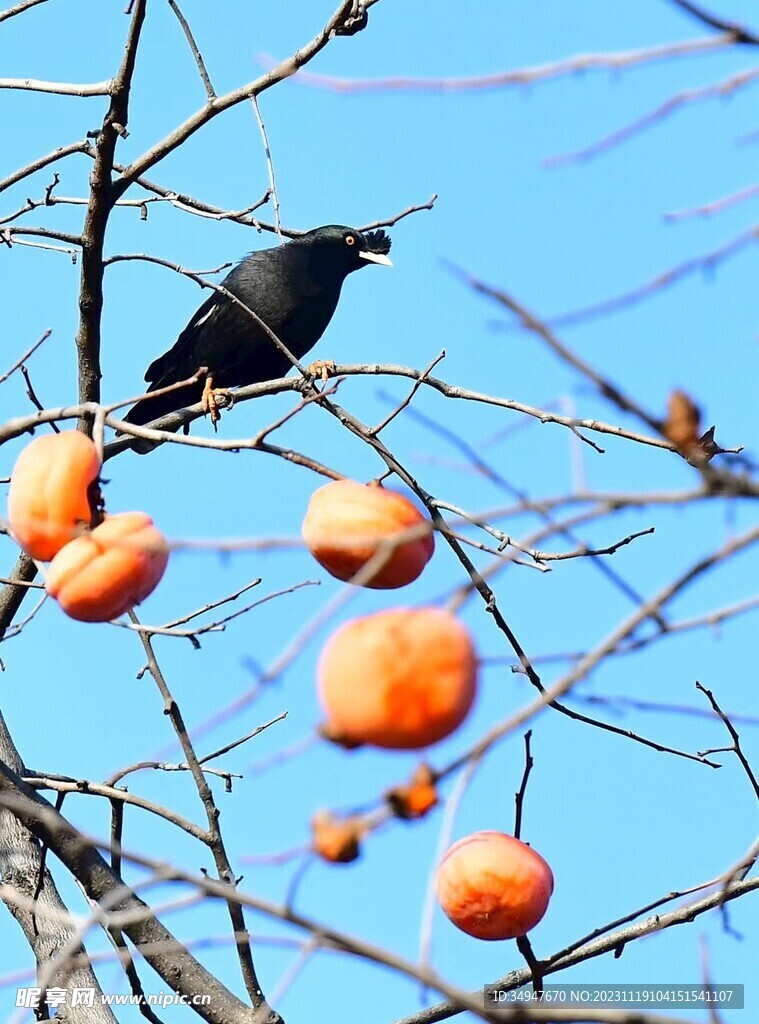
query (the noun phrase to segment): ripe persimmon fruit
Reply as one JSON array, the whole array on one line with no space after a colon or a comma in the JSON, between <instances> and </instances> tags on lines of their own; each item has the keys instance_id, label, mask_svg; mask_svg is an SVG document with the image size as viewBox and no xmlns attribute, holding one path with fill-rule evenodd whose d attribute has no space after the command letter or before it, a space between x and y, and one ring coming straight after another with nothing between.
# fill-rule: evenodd
<instances>
[{"instance_id":1,"label":"ripe persimmon fruit","mask_svg":"<svg viewBox=\"0 0 759 1024\"><path fill-rule=\"evenodd\" d=\"M148 596L160 581L168 562L168 551L164 537L145 513L129 512L106 517L100 526L72 541L60 550L51 563L46 582L46 590L69 616L80 621L93 622L109 621L121 615Z\"/></svg>"},{"instance_id":2,"label":"ripe persimmon fruit","mask_svg":"<svg viewBox=\"0 0 759 1024\"><path fill-rule=\"evenodd\" d=\"M398 492L375 485L366 485L347 479L333 482L320 488L312 495L302 529L304 539L312 555L330 574L343 581L349 581L375 556L378 561L376 571L362 585L375 589L395 589L406 585L418 577L433 554L434 540L430 523L410 500ZM393 543L395 538L414 527L424 530L425 523L430 529L411 538Z\"/></svg>"},{"instance_id":3,"label":"ripe persimmon fruit","mask_svg":"<svg viewBox=\"0 0 759 1024\"><path fill-rule=\"evenodd\" d=\"M95 497L101 465L101 458L93 441L80 431L66 431L36 438L22 450L13 469L8 501L8 517L12 535L31 558L41 561L49 561L82 531L89 528L97 511Z\"/></svg>"},{"instance_id":4,"label":"ripe persimmon fruit","mask_svg":"<svg viewBox=\"0 0 759 1024\"><path fill-rule=\"evenodd\" d=\"M339 628L328 641L322 653L318 670L320 697L326 716L324 735L347 746L366 744L392 749L418 749L445 738L463 722L475 698L477 662L471 638L465 627L449 613L435 607L391 609L351 621Z\"/></svg>"},{"instance_id":5,"label":"ripe persimmon fruit","mask_svg":"<svg viewBox=\"0 0 759 1024\"><path fill-rule=\"evenodd\" d=\"M554 886L553 875L547 862L529 846L512 836L496 831L481 831L463 838L450 847L438 867L436 878L437 897L444 912L459 929L472 936L486 940L500 940L522 936L535 927L545 914Z\"/></svg>"}]
</instances>

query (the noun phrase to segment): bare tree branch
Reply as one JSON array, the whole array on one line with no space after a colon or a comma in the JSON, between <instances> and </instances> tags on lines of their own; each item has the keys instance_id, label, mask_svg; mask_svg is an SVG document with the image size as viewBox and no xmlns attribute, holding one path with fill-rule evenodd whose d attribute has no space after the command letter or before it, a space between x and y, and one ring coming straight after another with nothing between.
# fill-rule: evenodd
<instances>
[{"instance_id":1,"label":"bare tree branch","mask_svg":"<svg viewBox=\"0 0 759 1024\"><path fill-rule=\"evenodd\" d=\"M621 411L633 414L643 421L649 428L657 432L661 430L661 421L643 409L639 403L623 392L621 388L602 375L562 343L552 332L549 327L510 295L501 289L490 286L455 266L452 269L469 284L472 289L494 300L514 313L519 319L524 328L540 337L552 351L594 384L602 395L614 403Z\"/></svg>"},{"instance_id":2,"label":"bare tree branch","mask_svg":"<svg viewBox=\"0 0 759 1024\"><path fill-rule=\"evenodd\" d=\"M174 150L193 134L220 113L245 100L258 95L294 73L308 62L328 44L335 29L342 24L351 12L354 0L343 0L325 27L312 41L270 71L252 82L211 100L172 132L127 166L114 186L117 199L130 184Z\"/></svg>"},{"instance_id":3,"label":"bare tree branch","mask_svg":"<svg viewBox=\"0 0 759 1024\"><path fill-rule=\"evenodd\" d=\"M526 85L588 70L620 70L649 63L713 51L734 45L736 41L733 32L726 32L718 36L704 37L637 50L602 53L582 54L560 61L486 75L470 77L423 78L401 77L367 80L342 78L299 71L295 78L295 83L342 93L363 93L393 91L403 91L444 93L462 91L476 91ZM274 64L274 58L267 54L258 54L259 58L266 67Z\"/></svg>"},{"instance_id":4,"label":"bare tree branch","mask_svg":"<svg viewBox=\"0 0 759 1024\"><path fill-rule=\"evenodd\" d=\"M10 369L0 376L0 384L4 383L13 373L24 365L24 364L39 347L50 337L52 330L48 329L43 334L11 367Z\"/></svg>"},{"instance_id":5,"label":"bare tree branch","mask_svg":"<svg viewBox=\"0 0 759 1024\"><path fill-rule=\"evenodd\" d=\"M719 18L711 14L691 0L671 0L674 4L694 17L708 27L721 32L728 32L733 36L736 43L759 46L759 36L751 32L742 25Z\"/></svg>"},{"instance_id":6,"label":"bare tree branch","mask_svg":"<svg viewBox=\"0 0 759 1024\"><path fill-rule=\"evenodd\" d=\"M18 182L55 162L75 153L85 153L91 150L90 144L87 140L76 142L60 147L22 167L13 172L5 178L0 180L0 193ZM38 2L47 2L47 0L38 0Z\"/></svg>"},{"instance_id":7,"label":"bare tree branch","mask_svg":"<svg viewBox=\"0 0 759 1024\"><path fill-rule=\"evenodd\" d=\"M732 206L750 199L759 194L759 184L753 184L710 202L695 206L669 212L664 215L666 220L672 222L694 217L708 217Z\"/></svg>"},{"instance_id":8,"label":"bare tree branch","mask_svg":"<svg viewBox=\"0 0 759 1024\"><path fill-rule=\"evenodd\" d=\"M266 1024L270 1011L259 1015L239 1000L194 958L186 949L155 917L148 906L115 874L97 850L66 820L5 764L0 761L0 801L27 829L53 851L82 886L88 898L98 904L106 901L109 914L118 914L121 918L119 925L145 959L171 989L192 999L210 993L211 1003L203 1006L198 998L194 1006L210 1024ZM220 893L230 887L218 882ZM161 952L155 952L155 942L160 943Z\"/></svg>"},{"instance_id":9,"label":"bare tree branch","mask_svg":"<svg viewBox=\"0 0 759 1024\"><path fill-rule=\"evenodd\" d=\"M108 220L114 201L119 198L110 182L117 139L126 131L130 88L145 14L146 0L135 0L124 55L119 69L110 87L111 102L95 144L95 158L90 183L90 198L82 232L82 262L79 303L80 311L79 328L76 339L79 364L79 397L81 402L98 401L100 397L100 328L103 299L103 247Z\"/></svg>"},{"instance_id":10,"label":"bare tree branch","mask_svg":"<svg viewBox=\"0 0 759 1024\"><path fill-rule=\"evenodd\" d=\"M108 95L110 90L111 82L107 81L96 83L82 84L24 79L0 78L0 89L17 90L81 97L90 97Z\"/></svg>"},{"instance_id":11,"label":"bare tree branch","mask_svg":"<svg viewBox=\"0 0 759 1024\"><path fill-rule=\"evenodd\" d=\"M74 933L73 921L59 894L52 876L43 861L42 851L29 830L6 809L0 809L0 877L3 883L3 900L21 928L40 969L61 950L68 947ZM76 942L72 952L80 955L77 964L55 973L50 980L68 991L78 986L94 989L98 997L94 1008L65 1006L60 1019L67 1024L115 1024L116 1019L109 1007L102 1005L101 990L81 942ZM0 717L0 763L21 774L25 769L1 714ZM8 898L9 891L21 899Z\"/></svg>"},{"instance_id":12,"label":"bare tree branch","mask_svg":"<svg viewBox=\"0 0 759 1024\"><path fill-rule=\"evenodd\" d=\"M184 723L179 707L170 692L164 676L157 662L150 637L144 633L140 633L140 640L147 656L149 670L163 698L166 712L170 719L180 742L200 799L206 812L208 827L206 843L213 854L220 880L235 888L235 877L225 847L219 826L219 813ZM229 898L227 902L232 926L237 939L237 951L246 988L256 1010L266 1008L266 1001L256 974L242 908L236 900ZM138 621L134 612L130 612L130 618L136 625ZM267 1013L262 1018L267 1020Z\"/></svg>"},{"instance_id":13,"label":"bare tree branch","mask_svg":"<svg viewBox=\"0 0 759 1024\"><path fill-rule=\"evenodd\" d=\"M741 746L739 734L727 715L721 709L712 691L697 682L696 687L705 694L714 712L724 722L733 742L732 748L741 764L750 782L756 798L759 802L759 782Z\"/></svg>"},{"instance_id":14,"label":"bare tree branch","mask_svg":"<svg viewBox=\"0 0 759 1024\"><path fill-rule=\"evenodd\" d=\"M715 892L666 914L657 914L638 923L603 936L558 959L543 962L546 975L561 971L607 953L614 953L633 941L678 925L689 923L702 914L720 907L722 898L729 901L759 889L759 877L739 882L725 893ZM460 1008L451 1003L442 1003L396 1021L395 1024L434 1024L451 1018L461 1012ZM499 990L512 991L530 982L532 976L528 968L512 972L497 981L485 986L486 991ZM650 1019L646 1013L642 1018L641 1024L650 1024ZM589 1020L586 1010L584 1015L577 1018L580 1022Z\"/></svg>"},{"instance_id":15,"label":"bare tree branch","mask_svg":"<svg viewBox=\"0 0 759 1024\"><path fill-rule=\"evenodd\" d=\"M692 257L660 273L641 284L609 299L593 303L547 318L547 324L551 327L562 327L584 322L626 308L646 299L686 277L696 273L710 270L759 240L759 225L755 225L736 235L718 247L700 255Z\"/></svg>"},{"instance_id":16,"label":"bare tree branch","mask_svg":"<svg viewBox=\"0 0 759 1024\"><path fill-rule=\"evenodd\" d=\"M175 0L168 0L169 5L176 17L184 33L198 69L199 74L209 100L213 100L216 94L211 82L208 72L193 34L189 25L181 10Z\"/></svg>"},{"instance_id":17,"label":"bare tree branch","mask_svg":"<svg viewBox=\"0 0 759 1024\"><path fill-rule=\"evenodd\" d=\"M664 119L686 105L712 98L723 98L732 94L738 90L754 83L759 77L759 67L754 67L737 74L724 81L707 86L703 86L677 93L649 112L607 135L590 145L577 150L545 158L544 165L548 167L555 167L577 162L585 162L607 152Z\"/></svg>"},{"instance_id":18,"label":"bare tree branch","mask_svg":"<svg viewBox=\"0 0 759 1024\"><path fill-rule=\"evenodd\" d=\"M26 11L42 3L48 2L48 0L22 0L16 5L0 13L0 23Z\"/></svg>"}]
</instances>

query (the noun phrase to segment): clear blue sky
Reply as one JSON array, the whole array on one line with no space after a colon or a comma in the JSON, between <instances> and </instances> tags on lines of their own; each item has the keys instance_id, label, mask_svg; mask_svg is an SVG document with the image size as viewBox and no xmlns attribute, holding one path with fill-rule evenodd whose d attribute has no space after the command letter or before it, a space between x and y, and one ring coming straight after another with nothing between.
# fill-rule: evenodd
<instances>
[{"instance_id":1,"label":"clear blue sky","mask_svg":"<svg viewBox=\"0 0 759 1024\"><path fill-rule=\"evenodd\" d=\"M548 170L543 158L588 144L686 89L724 80L752 62L747 47L619 72L591 72L523 88L444 94L413 92L344 96L287 82L262 97L285 225L303 229L324 223L367 224L439 193L436 209L405 220L392 230L394 272L372 268L350 280L318 355L342 362L380 361L424 367L443 347L448 354L436 372L446 380L539 406L570 402L580 415L622 422L578 377L450 274L445 260L508 290L545 318L615 295L690 257L713 250L755 223L757 204L749 200L717 216L666 224L664 213L713 199L755 182L757 146L736 141L757 128L754 89L691 106L595 161ZM535 721L524 835L555 868L556 896L532 938L538 955L548 955L593 928L669 892L715 877L745 852L757 828L751 789L733 757L717 772L547 713ZM463 578L460 567L442 543L421 581L399 594L359 593L260 700L197 744L204 754L287 709L288 719L222 762L245 776L229 795L216 787L227 845L250 891L283 898L296 866L243 866L244 856L282 850L305 842L313 810L365 804L411 772L415 756L318 748L261 776L249 770L258 759L311 733L319 717L314 684L316 656L330 629L348 615L438 599ZM76 625L50 602L20 636L2 647L2 708L28 766L96 780L165 748L172 735L153 682L135 678L144 661L136 637L115 627ZM347 77L467 76L549 62L579 53L634 49L698 36L702 29L665 1L467 4L383 1L371 10L369 30L329 45L310 70ZM724 445L756 446L757 252L750 246L709 274L697 273L646 302L562 332L567 342L657 413L674 386L694 394ZM250 664L269 665L339 588L300 551L238 554L184 553L174 556L164 583L139 614L153 624L175 618L262 576L260 595L312 578L321 583L273 602L204 639L201 652L174 638L155 642L161 664L189 724L202 722L253 685ZM310 492L321 482L309 472L262 454L223 455L166 445L147 459L125 454L107 466L109 510L146 509L170 538L297 537ZM345 868L313 865L298 891L299 910L415 958L420 916L442 819L439 812L413 826L394 825L368 839L362 860ZM756 619L748 615L719 630L684 635L604 666L580 691L704 706L694 681L710 686L727 710L756 714ZM46 407L75 402L78 268L63 254L0 246L3 287L2 371L48 327L54 335L30 363L35 388ZM106 272L102 395L108 402L140 392L145 365L168 347L202 298L195 284L160 267L128 262ZM633 608L590 564L569 560L547 574L512 566L497 579L498 602L531 655L592 647ZM5 76L84 81L107 79L119 60L127 23L121 0L48 3L0 26L0 61ZM260 51L283 57L311 38L331 13L330 3L263 4L185 2L183 6L220 93L257 75ZM618 552L612 566L646 596L756 519L751 506L714 502L685 510L652 509L621 516L581 535L598 546L653 524L657 531ZM723 932L716 914L629 946L621 959L592 961L561 980L608 983L700 981L699 935L707 935L714 980L747 981L756 964L750 898L730 908L743 943ZM231 209L250 205L269 183L260 138L248 103L214 121L148 176ZM140 154L203 102L203 92L181 32L166 3L150 3L122 163ZM541 497L570 489L572 438L562 427L534 424L486 450L484 440L518 416L420 393L415 404L477 445L512 485ZM391 1021L420 1005L415 987L354 959L320 952L278 1006L287 1022ZM145 223L129 208L112 216L106 253L147 252L201 271L271 243L248 228L201 219L155 203ZM99 126L104 101L3 91L1 175ZM476 511L509 503L502 489L445 463L461 456L407 417L397 420L385 440L434 495ZM580 453L589 487L625 491L696 487L696 472L665 452L600 438L607 454ZM493 751L459 809L454 836L481 828L510 829L522 765L521 732ZM513 944L478 944L435 918L433 962L453 983L474 987L523 964ZM383 469L372 453L313 407L278 437L365 481ZM500 665L483 669L479 702L465 729L428 755L437 767L534 695L524 679ZM757 578L756 552L689 590L671 608L676 620L752 596ZM664 743L693 750L726 745L720 723L671 715L631 714L617 721ZM156 819L127 810L126 845L198 870L203 852ZM132 779L133 789L200 821L202 812L189 777L147 772ZM344 383L340 400L368 423L387 413L379 386L399 398L406 386L368 378ZM286 397L240 405L220 425L223 437L250 436L291 406ZM172 914L167 923L185 940L228 934L221 907ZM472 600L461 611L484 656L508 653L489 616ZM13 920L1 914L0 973L29 965L29 954ZM87 831L107 835L108 808L92 799L67 799L63 810ZM58 195L83 196L90 164L78 155L59 165ZM261 947L256 958L267 991L294 960L293 950ZM45 193L49 170L3 195L0 216ZM234 954L224 945L201 954L230 987L241 991ZM81 210L59 206L27 216L28 224L78 228ZM30 411L17 374L2 387L3 419ZM754 4L713 0L714 11L748 21ZM276 923L249 915L255 935L283 933ZM7 476L20 445L8 444L0 455L0 476ZM100 973L106 991L125 984L114 965ZM745 749L757 761L757 727L743 726ZM15 546L2 537L0 570L11 569ZM536 527L525 518L501 524L517 536ZM74 887L62 885L71 906L83 910ZM144 968L146 992L163 985ZM543 681L557 679L562 666L548 665ZM88 948L107 948L93 932Z\"/></svg>"}]
</instances>

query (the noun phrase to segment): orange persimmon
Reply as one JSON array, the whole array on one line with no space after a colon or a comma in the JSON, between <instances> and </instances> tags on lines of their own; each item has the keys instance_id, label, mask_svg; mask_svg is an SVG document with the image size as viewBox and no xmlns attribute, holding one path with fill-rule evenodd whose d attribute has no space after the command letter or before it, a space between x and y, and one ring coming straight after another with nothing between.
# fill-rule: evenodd
<instances>
[{"instance_id":1,"label":"orange persimmon","mask_svg":"<svg viewBox=\"0 0 759 1024\"><path fill-rule=\"evenodd\" d=\"M326 715L325 736L349 747L366 743L392 749L413 749L425 747L446 737L462 723L472 705L476 690L476 658L469 632L448 611L427 607L418 609L396 608L347 622L332 635L322 653L318 670L320 697Z\"/></svg>"},{"instance_id":2,"label":"orange persimmon","mask_svg":"<svg viewBox=\"0 0 759 1024\"><path fill-rule=\"evenodd\" d=\"M46 590L70 617L81 621L94 622L108 621L119 616L148 596L159 582L167 565L168 555L165 539L145 513L131 512L106 517L102 524L66 545L51 562L46 582Z\"/></svg>"},{"instance_id":3,"label":"orange persimmon","mask_svg":"<svg viewBox=\"0 0 759 1024\"><path fill-rule=\"evenodd\" d=\"M496 831L482 831L463 838L450 847L440 863L436 877L436 893L442 909L454 925L471 936L486 940L500 940L522 936L535 927L545 914L553 889L553 875L547 862L530 847L512 836Z\"/></svg>"},{"instance_id":4,"label":"orange persimmon","mask_svg":"<svg viewBox=\"0 0 759 1024\"><path fill-rule=\"evenodd\" d=\"M396 786L385 793L384 798L395 816L405 820L417 819L426 816L438 803L438 795L436 787L436 777L429 765L422 763L417 768L408 784Z\"/></svg>"},{"instance_id":5,"label":"orange persimmon","mask_svg":"<svg viewBox=\"0 0 759 1024\"><path fill-rule=\"evenodd\" d=\"M312 836L312 850L325 861L333 863L350 863L360 856L362 840L366 831L366 826L360 818L356 817L341 820L336 818L327 810L316 812L311 822Z\"/></svg>"},{"instance_id":6,"label":"orange persimmon","mask_svg":"<svg viewBox=\"0 0 759 1024\"><path fill-rule=\"evenodd\" d=\"M12 535L31 558L42 561L50 560L83 529L90 528L96 509L93 488L97 481L101 466L101 460L96 447L91 439L79 431L67 431L37 438L24 448L17 460L12 473L8 502L8 517Z\"/></svg>"},{"instance_id":7,"label":"orange persimmon","mask_svg":"<svg viewBox=\"0 0 759 1024\"><path fill-rule=\"evenodd\" d=\"M427 521L414 504L401 494L377 485L366 485L350 480L339 480L321 487L312 495L302 529L304 539L312 555L330 574L343 581L351 580L375 555L381 561L373 575L362 585L375 589L394 589L404 586L417 578L433 554L434 540L431 530L393 545L392 539L414 527L422 527ZM382 559L383 544L386 557Z\"/></svg>"}]
</instances>

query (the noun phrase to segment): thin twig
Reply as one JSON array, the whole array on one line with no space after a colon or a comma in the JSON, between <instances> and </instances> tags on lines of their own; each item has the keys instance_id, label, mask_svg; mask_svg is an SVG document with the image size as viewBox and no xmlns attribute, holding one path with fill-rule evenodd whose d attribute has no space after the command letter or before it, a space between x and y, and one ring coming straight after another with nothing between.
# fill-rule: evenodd
<instances>
[{"instance_id":1,"label":"thin twig","mask_svg":"<svg viewBox=\"0 0 759 1024\"><path fill-rule=\"evenodd\" d=\"M723 98L751 84L759 78L759 67L753 67L720 82L683 91L671 97L642 116L603 137L590 145L576 150L548 157L543 160L543 165L547 167L555 167L577 162L585 162L607 152L652 126L659 123L684 106L712 98Z\"/></svg>"},{"instance_id":2,"label":"thin twig","mask_svg":"<svg viewBox=\"0 0 759 1024\"><path fill-rule=\"evenodd\" d=\"M251 103L262 138L269 179L269 191L271 196L274 215L275 229L280 241L284 241L281 227L280 206L276 183L275 171L266 129L260 111L257 97L255 93L251 98Z\"/></svg>"},{"instance_id":3,"label":"thin twig","mask_svg":"<svg viewBox=\"0 0 759 1024\"><path fill-rule=\"evenodd\" d=\"M22 365L20 370L25 382L26 386L27 395L34 406L40 411L44 411L44 407L38 397L32 384L29 372L26 366ZM60 429L57 424L51 422L50 426L55 433L60 433Z\"/></svg>"},{"instance_id":4,"label":"thin twig","mask_svg":"<svg viewBox=\"0 0 759 1024\"><path fill-rule=\"evenodd\" d=\"M292 75L320 52L332 40L334 29L343 24L353 6L353 0L342 0L337 9L324 27L312 40L270 71L256 79L208 102L125 168L115 186L115 198L120 198L129 185L185 142L189 137L219 114L253 96L258 95Z\"/></svg>"},{"instance_id":5,"label":"thin twig","mask_svg":"<svg viewBox=\"0 0 759 1024\"><path fill-rule=\"evenodd\" d=\"M37 772L26 777L25 781L35 789L48 789L60 794L76 794L102 796L109 800L132 805L164 819L196 839L207 843L207 831L170 809L122 789L116 789L114 783L102 784L84 780L63 781Z\"/></svg>"},{"instance_id":6,"label":"thin twig","mask_svg":"<svg viewBox=\"0 0 759 1024\"><path fill-rule=\"evenodd\" d=\"M707 217L752 198L759 194L759 184L754 184L707 203L669 212L664 215L665 220L672 222L694 217Z\"/></svg>"},{"instance_id":7,"label":"thin twig","mask_svg":"<svg viewBox=\"0 0 759 1024\"><path fill-rule=\"evenodd\" d=\"M0 384L4 383L16 370L20 369L23 365L30 357L51 335L53 329L47 329L43 334L13 365L13 366L0 377Z\"/></svg>"},{"instance_id":8,"label":"thin twig","mask_svg":"<svg viewBox=\"0 0 759 1024\"><path fill-rule=\"evenodd\" d=\"M632 635L641 623L651 616L652 611L662 609L666 604L703 574L727 559L759 542L759 526L731 539L722 547L694 563L676 579L668 584L653 597L643 603L607 637L588 653L562 677L546 689L521 648L517 650L519 661L531 681L541 693L540 698L493 728L467 751L436 773L441 779L464 766L470 757L478 756L503 737L525 724L549 706L556 707L556 698L567 694L628 637ZM674 749L610 724L594 721L595 725L634 740L655 750L674 754L717 768L721 766L700 755Z\"/></svg>"},{"instance_id":9,"label":"thin twig","mask_svg":"<svg viewBox=\"0 0 759 1024\"><path fill-rule=\"evenodd\" d=\"M758 802L759 800L759 781L753 771L750 764L741 747L739 734L727 715L721 709L712 691L697 682L696 686L707 698L715 713L723 722L733 741L732 747L727 749L734 751L744 770L750 782Z\"/></svg>"},{"instance_id":10,"label":"thin twig","mask_svg":"<svg viewBox=\"0 0 759 1024\"><path fill-rule=\"evenodd\" d=\"M47 154L14 171L4 179L0 179L0 193L16 183L45 167L72 154L89 152L92 148L89 142L80 140L58 148Z\"/></svg>"},{"instance_id":11,"label":"thin twig","mask_svg":"<svg viewBox=\"0 0 759 1024\"><path fill-rule=\"evenodd\" d=\"M164 625L167 627L172 628L183 625L198 617L227 603L233 602L249 590L254 588L262 583L262 578L258 577L226 597L209 603L198 609L186 615L170 621Z\"/></svg>"},{"instance_id":12,"label":"thin twig","mask_svg":"<svg viewBox=\"0 0 759 1024\"><path fill-rule=\"evenodd\" d=\"M759 240L759 224L756 224L733 237L718 247L700 255L689 258L663 271L643 283L610 298L548 317L545 322L551 327L563 327L585 322L624 309L648 298L660 291L695 273L709 271Z\"/></svg>"},{"instance_id":13,"label":"thin twig","mask_svg":"<svg viewBox=\"0 0 759 1024\"><path fill-rule=\"evenodd\" d=\"M432 210L439 196L433 193L428 201L424 203L410 206L394 216L384 220L377 220L361 227L360 229L362 233L384 227L392 227L401 220L417 212L428 210Z\"/></svg>"},{"instance_id":14,"label":"thin twig","mask_svg":"<svg viewBox=\"0 0 759 1024\"><path fill-rule=\"evenodd\" d=\"M402 411L408 407L419 389L430 374L434 367L445 358L446 353L443 349L427 366L420 376L414 383L407 395L380 423L370 429L369 433L373 436L378 436L381 431L393 421Z\"/></svg>"},{"instance_id":15,"label":"thin twig","mask_svg":"<svg viewBox=\"0 0 759 1024\"><path fill-rule=\"evenodd\" d=\"M177 18L184 33L196 64L209 101L216 97L216 93L212 85L203 59L188 22L187 21L175 0L168 0L169 5Z\"/></svg>"},{"instance_id":16,"label":"thin twig","mask_svg":"<svg viewBox=\"0 0 759 1024\"><path fill-rule=\"evenodd\" d=\"M751 32L743 25L720 18L710 13L690 0L672 0L676 5L707 26L720 32L728 32L733 36L735 43L759 46L759 36Z\"/></svg>"},{"instance_id":17,"label":"thin twig","mask_svg":"<svg viewBox=\"0 0 759 1024\"><path fill-rule=\"evenodd\" d=\"M147 658L148 668L164 701L166 711L181 745L200 799L206 812L208 827L207 844L213 855L220 881L234 887L235 877L230 864L219 827L219 817L214 798L196 754L179 708L169 689L155 655L150 637L144 633L139 633L140 639ZM232 899L226 900L232 926L238 938L236 945L242 974L248 994L256 1008L265 1005L266 1000L257 977L242 909L239 903ZM140 625L137 615L132 611L128 614L133 624Z\"/></svg>"},{"instance_id":18,"label":"thin twig","mask_svg":"<svg viewBox=\"0 0 759 1024\"><path fill-rule=\"evenodd\" d=\"M658 432L661 428L661 420L647 412L639 403L628 395L617 385L586 362L557 338L546 322L540 319L512 296L503 290L489 285L454 265L450 265L452 270L460 276L473 290L494 300L515 314L524 328L542 339L545 344L561 359L576 370L596 387L602 396L613 402L621 411L635 415L654 431Z\"/></svg>"},{"instance_id":19,"label":"thin twig","mask_svg":"<svg viewBox=\"0 0 759 1024\"><path fill-rule=\"evenodd\" d=\"M287 716L288 712L284 711L272 719L248 733L244 736L198 759L200 765L204 764L225 754L256 737L273 725L283 721Z\"/></svg>"},{"instance_id":20,"label":"thin twig","mask_svg":"<svg viewBox=\"0 0 759 1024\"><path fill-rule=\"evenodd\" d=\"M528 779L534 765L534 760L531 754L530 745L532 730L528 730L524 735L525 755L525 765L520 786L515 795L515 821L513 834L515 838L520 839L521 835L524 799L525 797Z\"/></svg>"},{"instance_id":21,"label":"thin twig","mask_svg":"<svg viewBox=\"0 0 759 1024\"><path fill-rule=\"evenodd\" d=\"M45 2L49 0L20 0L22 1L16 5L0 13L0 23L8 19L24 12L33 7Z\"/></svg>"}]
</instances>

